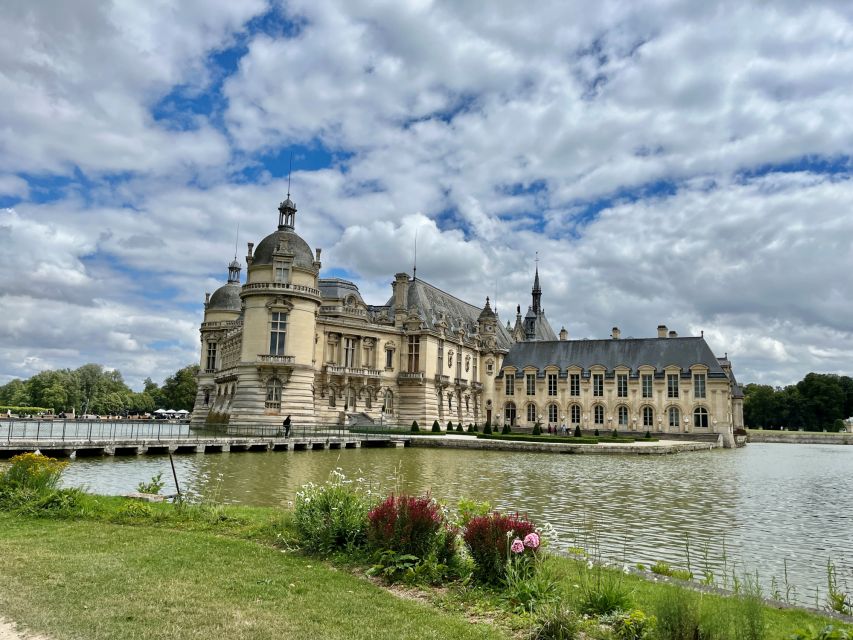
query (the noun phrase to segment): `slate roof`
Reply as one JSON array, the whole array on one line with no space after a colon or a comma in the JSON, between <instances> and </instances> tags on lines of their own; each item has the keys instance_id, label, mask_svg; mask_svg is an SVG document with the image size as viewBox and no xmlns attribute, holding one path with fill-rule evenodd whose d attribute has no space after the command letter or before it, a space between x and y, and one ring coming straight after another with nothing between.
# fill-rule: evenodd
<instances>
[{"instance_id":1,"label":"slate roof","mask_svg":"<svg viewBox=\"0 0 853 640\"><path fill-rule=\"evenodd\" d=\"M293 253L293 264L307 268L313 268L314 255L307 242L293 231L280 229L265 237L258 245L254 252L252 265L261 265L272 264L274 251L280 244L282 252Z\"/></svg>"},{"instance_id":2,"label":"slate roof","mask_svg":"<svg viewBox=\"0 0 853 640\"><path fill-rule=\"evenodd\" d=\"M318 280L318 285L323 299L345 300L347 296L354 295L358 301L363 302L361 295L356 284L352 282L338 278L323 278Z\"/></svg>"},{"instance_id":3,"label":"slate roof","mask_svg":"<svg viewBox=\"0 0 853 640\"><path fill-rule=\"evenodd\" d=\"M661 371L667 366L676 365L685 371L695 364L702 364L708 367L710 376L717 377L726 375L703 337L668 338L544 341L519 342L513 345L503 362L503 367L512 366L520 369L531 366L543 369L549 365L555 365L564 370L571 366L579 366L586 370L595 365L602 365L609 371L618 366L627 366L634 371L643 365L650 365Z\"/></svg>"},{"instance_id":4,"label":"slate roof","mask_svg":"<svg viewBox=\"0 0 853 640\"><path fill-rule=\"evenodd\" d=\"M241 301L240 297L241 285L238 283L228 283L218 288L211 296L208 302L207 310L216 310L241 311Z\"/></svg>"},{"instance_id":5,"label":"slate roof","mask_svg":"<svg viewBox=\"0 0 853 640\"><path fill-rule=\"evenodd\" d=\"M529 318L534 318L534 328L535 328L533 340L540 341L557 341L558 337L553 330L544 313L543 309L537 314L531 307L525 317L525 321Z\"/></svg>"},{"instance_id":6,"label":"slate roof","mask_svg":"<svg viewBox=\"0 0 853 640\"><path fill-rule=\"evenodd\" d=\"M454 331L461 327L469 335L473 334L479 318L482 308L463 301L422 280L416 278L409 281L408 286L408 311L416 313L422 320L428 329L437 330L437 324L443 319L447 323L449 331ZM496 329L497 346L502 349L508 349L513 342L509 333L498 320ZM394 300L393 296L385 306L393 309Z\"/></svg>"}]
</instances>

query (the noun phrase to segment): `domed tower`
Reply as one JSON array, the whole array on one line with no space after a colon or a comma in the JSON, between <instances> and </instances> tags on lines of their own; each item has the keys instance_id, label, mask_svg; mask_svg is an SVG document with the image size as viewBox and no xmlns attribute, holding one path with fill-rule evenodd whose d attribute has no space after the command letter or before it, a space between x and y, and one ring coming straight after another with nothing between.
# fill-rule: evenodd
<instances>
[{"instance_id":1,"label":"domed tower","mask_svg":"<svg viewBox=\"0 0 853 640\"><path fill-rule=\"evenodd\" d=\"M215 382L217 374L223 367L225 336L237 327L241 311L240 286L241 265L235 258L228 266L228 276L227 283L218 288L213 294L207 294L204 306L204 319L200 328L201 348L197 395L193 412L193 425L204 424L217 399L215 392L216 387Z\"/></svg>"},{"instance_id":2,"label":"domed tower","mask_svg":"<svg viewBox=\"0 0 853 640\"><path fill-rule=\"evenodd\" d=\"M295 231L296 207L288 194L287 199L279 205L278 229L260 241L253 255L250 243L247 258L247 281L240 292L243 308L243 334L239 371L239 383L229 419L229 426L279 426L288 414L295 425L314 423L315 419L312 386L313 382L315 318L321 302L321 294L317 283L320 267L320 249L314 254L309 246Z\"/></svg>"}]
</instances>

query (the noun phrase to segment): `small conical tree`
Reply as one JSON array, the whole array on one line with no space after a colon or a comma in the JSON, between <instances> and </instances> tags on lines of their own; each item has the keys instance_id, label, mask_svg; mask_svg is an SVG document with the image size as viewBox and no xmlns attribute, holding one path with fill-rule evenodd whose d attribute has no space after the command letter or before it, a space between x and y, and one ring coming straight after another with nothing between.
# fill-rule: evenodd
<instances>
[{"instance_id":1,"label":"small conical tree","mask_svg":"<svg viewBox=\"0 0 853 640\"><path fill-rule=\"evenodd\" d=\"M411 432L419 432L420 430L418 422L415 419L412 423L411 428Z\"/></svg>"},{"instance_id":2,"label":"small conical tree","mask_svg":"<svg viewBox=\"0 0 853 640\"><path fill-rule=\"evenodd\" d=\"M464 432L464 428L462 423L461 422L457 424L456 428L456 432Z\"/></svg>"},{"instance_id":3,"label":"small conical tree","mask_svg":"<svg viewBox=\"0 0 853 640\"><path fill-rule=\"evenodd\" d=\"M534 425L532 432L533 433L531 434L536 436L541 435L542 432L540 423L537 421Z\"/></svg>"},{"instance_id":4,"label":"small conical tree","mask_svg":"<svg viewBox=\"0 0 853 640\"><path fill-rule=\"evenodd\" d=\"M505 423L501 432L503 434L509 434L511 433L511 429L509 424L507 422L506 425Z\"/></svg>"},{"instance_id":5,"label":"small conical tree","mask_svg":"<svg viewBox=\"0 0 853 640\"><path fill-rule=\"evenodd\" d=\"M491 426L489 421L487 421L484 427L483 432L484 435L488 435L492 434L492 431Z\"/></svg>"},{"instance_id":6,"label":"small conical tree","mask_svg":"<svg viewBox=\"0 0 853 640\"><path fill-rule=\"evenodd\" d=\"M454 426L452 422L453 421L448 421L446 428L447 432L451 432L454 430Z\"/></svg>"},{"instance_id":7,"label":"small conical tree","mask_svg":"<svg viewBox=\"0 0 853 640\"><path fill-rule=\"evenodd\" d=\"M611 434L613 438L618 438L618 431L615 429L614 429Z\"/></svg>"},{"instance_id":8,"label":"small conical tree","mask_svg":"<svg viewBox=\"0 0 853 640\"><path fill-rule=\"evenodd\" d=\"M600 430L596 428L594 431L594 436L596 436L596 437L600 435L599 431Z\"/></svg>"},{"instance_id":9,"label":"small conical tree","mask_svg":"<svg viewBox=\"0 0 853 640\"><path fill-rule=\"evenodd\" d=\"M579 425L576 425L574 432L574 436L577 437L581 437L582 433Z\"/></svg>"},{"instance_id":10,"label":"small conical tree","mask_svg":"<svg viewBox=\"0 0 853 640\"><path fill-rule=\"evenodd\" d=\"M645 433L644 438L647 439L651 439L651 434L649 430L648 429Z\"/></svg>"},{"instance_id":11,"label":"small conical tree","mask_svg":"<svg viewBox=\"0 0 853 640\"><path fill-rule=\"evenodd\" d=\"M477 427L474 423L469 423L468 428L468 433L477 433L478 431Z\"/></svg>"},{"instance_id":12,"label":"small conical tree","mask_svg":"<svg viewBox=\"0 0 853 640\"><path fill-rule=\"evenodd\" d=\"M434 420L432 427L432 432L441 432L441 429L438 421Z\"/></svg>"}]
</instances>

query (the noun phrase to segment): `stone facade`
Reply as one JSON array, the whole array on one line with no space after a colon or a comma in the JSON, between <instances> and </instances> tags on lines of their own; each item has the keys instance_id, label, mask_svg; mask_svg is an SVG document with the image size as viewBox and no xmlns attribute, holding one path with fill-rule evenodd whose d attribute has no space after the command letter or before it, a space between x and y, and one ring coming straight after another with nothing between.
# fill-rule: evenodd
<instances>
[{"instance_id":1,"label":"stone facade","mask_svg":"<svg viewBox=\"0 0 853 640\"><path fill-rule=\"evenodd\" d=\"M629 431L725 433L742 425L742 397L727 359L715 358L702 337L679 338L666 332L649 340L621 340L615 328L610 340L568 340L565 328L557 338L542 310L538 268L526 317L518 306L514 326L502 324L487 299L483 308L469 304L420 279L399 272L394 278L391 297L384 305L365 304L355 284L338 278L320 278L320 250L313 251L295 232L296 207L289 198L279 206L279 228L257 244L248 243L246 282L240 285L241 266L235 259L229 266L228 282L206 299L201 334L199 386L192 425L219 425L234 430L279 426L288 414L295 424L339 424L345 422L382 422L408 427L414 421L428 429L436 419L444 429L447 423L532 425L536 422Z\"/></svg>"}]
</instances>

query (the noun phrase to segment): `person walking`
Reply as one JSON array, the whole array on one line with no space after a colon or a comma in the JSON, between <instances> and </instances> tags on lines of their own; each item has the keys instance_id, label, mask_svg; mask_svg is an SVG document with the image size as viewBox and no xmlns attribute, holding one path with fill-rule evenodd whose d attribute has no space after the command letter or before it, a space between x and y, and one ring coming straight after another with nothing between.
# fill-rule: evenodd
<instances>
[{"instance_id":1,"label":"person walking","mask_svg":"<svg viewBox=\"0 0 853 640\"><path fill-rule=\"evenodd\" d=\"M291 419L290 415L288 415L283 422L283 425L285 438L289 438L291 427Z\"/></svg>"}]
</instances>

